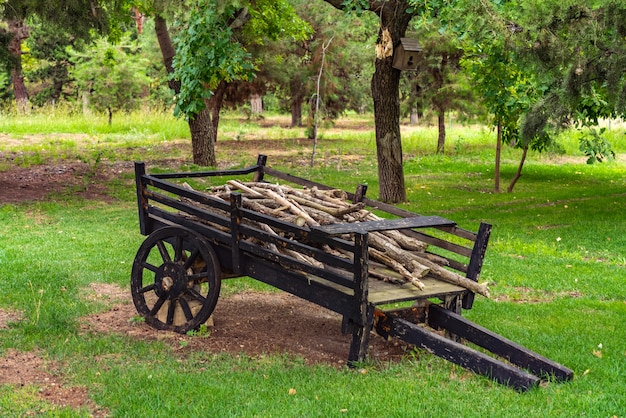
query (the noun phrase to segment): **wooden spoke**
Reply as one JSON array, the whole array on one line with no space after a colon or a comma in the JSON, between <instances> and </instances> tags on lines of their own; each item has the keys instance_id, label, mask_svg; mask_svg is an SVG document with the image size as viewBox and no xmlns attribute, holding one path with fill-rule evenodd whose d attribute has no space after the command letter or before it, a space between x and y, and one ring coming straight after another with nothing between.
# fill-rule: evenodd
<instances>
[{"instance_id":1,"label":"wooden spoke","mask_svg":"<svg viewBox=\"0 0 626 418\"><path fill-rule=\"evenodd\" d=\"M193 314L190 307L188 301L183 298L180 299L180 304L185 316L185 317L188 321L193 319Z\"/></svg>"},{"instance_id":2,"label":"wooden spoke","mask_svg":"<svg viewBox=\"0 0 626 418\"><path fill-rule=\"evenodd\" d=\"M146 286L140 289L139 289L138 293L143 294L154 290L155 288L155 284L153 283L151 284Z\"/></svg>"},{"instance_id":3,"label":"wooden spoke","mask_svg":"<svg viewBox=\"0 0 626 418\"><path fill-rule=\"evenodd\" d=\"M151 310L150 313L152 316L156 315L161 308L164 303L166 299L165 297L159 297L159 298Z\"/></svg>"},{"instance_id":4,"label":"wooden spoke","mask_svg":"<svg viewBox=\"0 0 626 418\"><path fill-rule=\"evenodd\" d=\"M168 251L167 250L163 241L160 240L156 242L156 245L161 255L163 261L166 262L171 262L171 259Z\"/></svg>"},{"instance_id":5,"label":"wooden spoke","mask_svg":"<svg viewBox=\"0 0 626 418\"><path fill-rule=\"evenodd\" d=\"M198 257L200 253L200 251L196 248L195 248L185 262L184 267L186 269L190 268L194 263Z\"/></svg>"},{"instance_id":6,"label":"wooden spoke","mask_svg":"<svg viewBox=\"0 0 626 418\"><path fill-rule=\"evenodd\" d=\"M168 325L172 325L174 321L174 317L176 306L176 305L175 301L170 301L168 308L166 323Z\"/></svg>"},{"instance_id":7,"label":"wooden spoke","mask_svg":"<svg viewBox=\"0 0 626 418\"><path fill-rule=\"evenodd\" d=\"M174 248L175 256L174 261L177 262L181 261L183 258L183 237L181 236L176 236L175 241Z\"/></svg>"},{"instance_id":8,"label":"wooden spoke","mask_svg":"<svg viewBox=\"0 0 626 418\"><path fill-rule=\"evenodd\" d=\"M157 272L159 267L153 265L147 262L143 263L142 266L148 270L152 271L153 272Z\"/></svg>"},{"instance_id":9,"label":"wooden spoke","mask_svg":"<svg viewBox=\"0 0 626 418\"><path fill-rule=\"evenodd\" d=\"M204 303L206 302L206 298L200 294L200 293L195 290L191 288L190 288L188 289L187 289L186 293L191 296L196 300L202 303Z\"/></svg>"}]
</instances>

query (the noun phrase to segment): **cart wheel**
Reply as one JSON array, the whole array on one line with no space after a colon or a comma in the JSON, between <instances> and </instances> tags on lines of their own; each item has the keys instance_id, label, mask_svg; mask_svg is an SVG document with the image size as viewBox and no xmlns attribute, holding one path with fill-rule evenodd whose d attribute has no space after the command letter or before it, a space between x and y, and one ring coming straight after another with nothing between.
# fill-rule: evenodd
<instances>
[{"instance_id":1,"label":"cart wheel","mask_svg":"<svg viewBox=\"0 0 626 418\"><path fill-rule=\"evenodd\" d=\"M213 311L217 302L221 285L221 272L218 259L212 247L201 237L190 230L180 227L164 227L150 234L141 245L134 260L131 276L131 292L135 306L139 314L145 318L145 322L154 328L182 333L196 329L208 319Z\"/></svg>"}]
</instances>

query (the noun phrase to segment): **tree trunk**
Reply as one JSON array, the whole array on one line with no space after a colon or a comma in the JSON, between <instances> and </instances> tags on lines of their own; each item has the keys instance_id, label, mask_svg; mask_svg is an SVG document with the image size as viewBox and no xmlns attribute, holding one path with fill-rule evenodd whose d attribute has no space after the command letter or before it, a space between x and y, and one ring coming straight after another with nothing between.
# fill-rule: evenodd
<instances>
[{"instance_id":1,"label":"tree trunk","mask_svg":"<svg viewBox=\"0 0 626 418\"><path fill-rule=\"evenodd\" d=\"M81 94L82 110L83 115L90 115L91 111L89 105L89 93L85 91L84 90Z\"/></svg>"},{"instance_id":2,"label":"tree trunk","mask_svg":"<svg viewBox=\"0 0 626 418\"><path fill-rule=\"evenodd\" d=\"M400 71L393 68L393 50L405 33L414 12L408 10L415 10L414 3L407 0L390 0L382 2L370 0L368 10L378 16L380 28L376 49L375 71L371 82L375 116L379 185L379 200L394 203L406 201L406 194L402 161L402 151L400 131L400 110L399 89ZM339 10L345 10L348 6L346 0L324 0Z\"/></svg>"},{"instance_id":3,"label":"tree trunk","mask_svg":"<svg viewBox=\"0 0 626 418\"><path fill-rule=\"evenodd\" d=\"M22 20L13 20L8 22L8 28L11 38L8 47L9 51L12 56L11 69L11 76L13 87L14 96L16 101L17 109L19 113L27 113L30 108L29 96L24 83L24 78L22 70L22 53L21 46L23 41L29 37L30 33L28 26Z\"/></svg>"},{"instance_id":4,"label":"tree trunk","mask_svg":"<svg viewBox=\"0 0 626 418\"><path fill-rule=\"evenodd\" d=\"M410 117L410 124L413 125L417 125L419 122L419 113L417 108L415 107L414 106L411 110Z\"/></svg>"},{"instance_id":5,"label":"tree trunk","mask_svg":"<svg viewBox=\"0 0 626 418\"><path fill-rule=\"evenodd\" d=\"M300 79L296 77L290 81L291 107L291 127L298 127L302 126L302 108L304 100L302 83Z\"/></svg>"},{"instance_id":6,"label":"tree trunk","mask_svg":"<svg viewBox=\"0 0 626 418\"><path fill-rule=\"evenodd\" d=\"M442 109L438 109L438 135L437 154L444 154L446 134L445 119L445 111Z\"/></svg>"},{"instance_id":7,"label":"tree trunk","mask_svg":"<svg viewBox=\"0 0 626 418\"><path fill-rule=\"evenodd\" d=\"M15 60L16 62L16 67L12 69L11 76L13 87L14 96L16 101L17 110L19 114L24 114L28 113L30 106L29 97L24 82L24 77L22 72L21 63L21 57L19 57Z\"/></svg>"},{"instance_id":8,"label":"tree trunk","mask_svg":"<svg viewBox=\"0 0 626 418\"><path fill-rule=\"evenodd\" d=\"M60 65L56 65L53 69L54 73L53 78L53 87L52 100L59 101L63 92L63 87L68 81L68 70Z\"/></svg>"},{"instance_id":9,"label":"tree trunk","mask_svg":"<svg viewBox=\"0 0 626 418\"><path fill-rule=\"evenodd\" d=\"M385 202L396 203L406 201L406 195L402 156L402 149L400 129L400 112L399 85L401 72L393 67L393 48L405 34L407 27L412 15L406 12L408 7L407 1L390 1L385 3L384 10L380 13L381 25L376 51L375 71L371 83L374 106L379 185L379 199Z\"/></svg>"},{"instance_id":10,"label":"tree trunk","mask_svg":"<svg viewBox=\"0 0 626 418\"><path fill-rule=\"evenodd\" d=\"M298 127L302 126L302 107L303 101L301 97L297 98L292 98L291 107L291 127Z\"/></svg>"},{"instance_id":11,"label":"tree trunk","mask_svg":"<svg viewBox=\"0 0 626 418\"><path fill-rule=\"evenodd\" d=\"M217 166L214 145L216 136L211 119L211 114L207 105L203 110L188 120L191 135L193 163L203 166ZM158 42L162 53L164 64L168 74L173 73L173 59L175 55L175 49L168 31L166 20L157 14L155 17L155 30ZM176 95L180 92L180 81L170 79L167 83Z\"/></svg>"},{"instance_id":12,"label":"tree trunk","mask_svg":"<svg viewBox=\"0 0 626 418\"><path fill-rule=\"evenodd\" d=\"M194 138L210 138L213 127L210 120L210 113L207 106L206 110L199 113L193 118L189 118L189 125L192 137L192 141L193 163L203 166L216 166L214 149L212 141L200 140L193 140Z\"/></svg>"},{"instance_id":13,"label":"tree trunk","mask_svg":"<svg viewBox=\"0 0 626 418\"><path fill-rule=\"evenodd\" d=\"M500 162L501 158L502 136L502 121L498 119L497 130L497 139L495 160L494 179L494 188L495 192L500 193Z\"/></svg>"},{"instance_id":14,"label":"tree trunk","mask_svg":"<svg viewBox=\"0 0 626 418\"><path fill-rule=\"evenodd\" d=\"M251 113L254 115L261 115L263 112L263 102L262 97L258 94L253 94L251 98L250 97Z\"/></svg>"},{"instance_id":15,"label":"tree trunk","mask_svg":"<svg viewBox=\"0 0 626 418\"><path fill-rule=\"evenodd\" d=\"M529 143L523 147L523 153L516 173L514 177L509 185L506 192L510 193L512 192L516 183L519 179L521 176L522 171L525 161L529 147Z\"/></svg>"},{"instance_id":16,"label":"tree trunk","mask_svg":"<svg viewBox=\"0 0 626 418\"><path fill-rule=\"evenodd\" d=\"M376 70L372 79L372 93L374 101L375 123L379 186L379 199L385 202L397 203L406 201L405 183L403 169L401 136L399 122L400 118L398 89L399 87L400 71L391 67L392 58L376 59Z\"/></svg>"},{"instance_id":17,"label":"tree trunk","mask_svg":"<svg viewBox=\"0 0 626 418\"><path fill-rule=\"evenodd\" d=\"M218 129L220 117L220 112L223 105L224 98L228 84L227 82L222 80L217 87L209 99L206 103L212 117L211 124L212 131L211 134L215 142L217 142Z\"/></svg>"}]
</instances>

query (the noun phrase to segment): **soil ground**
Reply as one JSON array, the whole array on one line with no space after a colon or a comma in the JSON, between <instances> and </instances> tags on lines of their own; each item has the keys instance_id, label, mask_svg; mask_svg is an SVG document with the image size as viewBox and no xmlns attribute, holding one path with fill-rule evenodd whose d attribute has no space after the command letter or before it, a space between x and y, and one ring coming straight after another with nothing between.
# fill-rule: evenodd
<instances>
[{"instance_id":1,"label":"soil ground","mask_svg":"<svg viewBox=\"0 0 626 418\"><path fill-rule=\"evenodd\" d=\"M273 353L302 358L309 364L327 364L336 367L345 367L351 336L341 334L341 316L319 306L282 292L247 292L220 298L214 313L214 325L206 337L181 335L154 330L145 324L132 319L137 315L128 290L107 284L92 284L86 295L109 301L109 310L82 319L81 333L118 333L133 339L166 341L183 357L192 350L197 352L243 354L253 357ZM43 165L24 168L13 167L0 173L0 205L45 200L50 194L70 191L85 198L109 201L104 185L106 180L132 170L132 163L100 164L95 172L87 163L74 162L55 165ZM88 388L64 385L62 372L58 366L45 360L40 353L9 350L2 353L0 360L0 385L35 385L42 399L55 404L75 408L86 408L94 416L107 416L107 411L97 406L88 398ZM410 347L400 343L384 341L381 337L372 336L368 354L371 360L384 362L400 359ZM0 309L0 332L9 323L20 320L20 313Z\"/></svg>"}]
</instances>

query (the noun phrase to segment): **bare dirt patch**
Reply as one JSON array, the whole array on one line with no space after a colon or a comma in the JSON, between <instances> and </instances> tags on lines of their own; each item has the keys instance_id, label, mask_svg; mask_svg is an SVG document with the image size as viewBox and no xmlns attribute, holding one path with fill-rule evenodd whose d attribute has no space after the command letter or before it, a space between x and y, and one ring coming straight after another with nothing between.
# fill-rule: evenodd
<instances>
[{"instance_id":1,"label":"bare dirt patch","mask_svg":"<svg viewBox=\"0 0 626 418\"><path fill-rule=\"evenodd\" d=\"M341 318L338 314L299 298L283 292L244 292L220 298L213 315L214 326L209 327L210 336L190 336L155 330L144 323L135 320L137 313L127 290L125 301L114 305L110 310L84 318L82 328L84 332L113 333L125 335L135 339L164 341L183 354L189 350L216 353L244 354L251 357L269 354L278 354L302 358L308 364L326 364L336 366L345 366L352 336L341 334ZM411 347L403 343L386 341L372 334L369 352L369 359L382 362L401 359ZM97 292L98 285L91 288Z\"/></svg>"},{"instance_id":2,"label":"bare dirt patch","mask_svg":"<svg viewBox=\"0 0 626 418\"><path fill-rule=\"evenodd\" d=\"M106 194L106 183L114 176L118 176L125 171L131 171L132 163L120 163L108 165L103 164L96 169L86 163L76 162L57 165L42 165L27 167L13 167L9 170L0 172L0 204L11 204L23 202L44 200L52 194L56 194L71 190L74 196L78 196L90 199L108 201L112 199Z\"/></svg>"},{"instance_id":3,"label":"bare dirt patch","mask_svg":"<svg viewBox=\"0 0 626 418\"><path fill-rule=\"evenodd\" d=\"M20 320L22 316L20 312L8 310L1 308L0 309L0 329L4 329L8 328L8 323L15 322Z\"/></svg>"},{"instance_id":4,"label":"bare dirt patch","mask_svg":"<svg viewBox=\"0 0 626 418\"><path fill-rule=\"evenodd\" d=\"M26 353L11 349L4 352L0 360L0 385L11 385L20 387L33 384L39 388L38 393L42 400L60 407L68 407L73 409L86 408L92 417L104 417L108 415L107 411L99 407L89 399L87 388L80 386L65 386L58 376L57 366L42 359L37 353L27 352Z\"/></svg>"}]
</instances>

